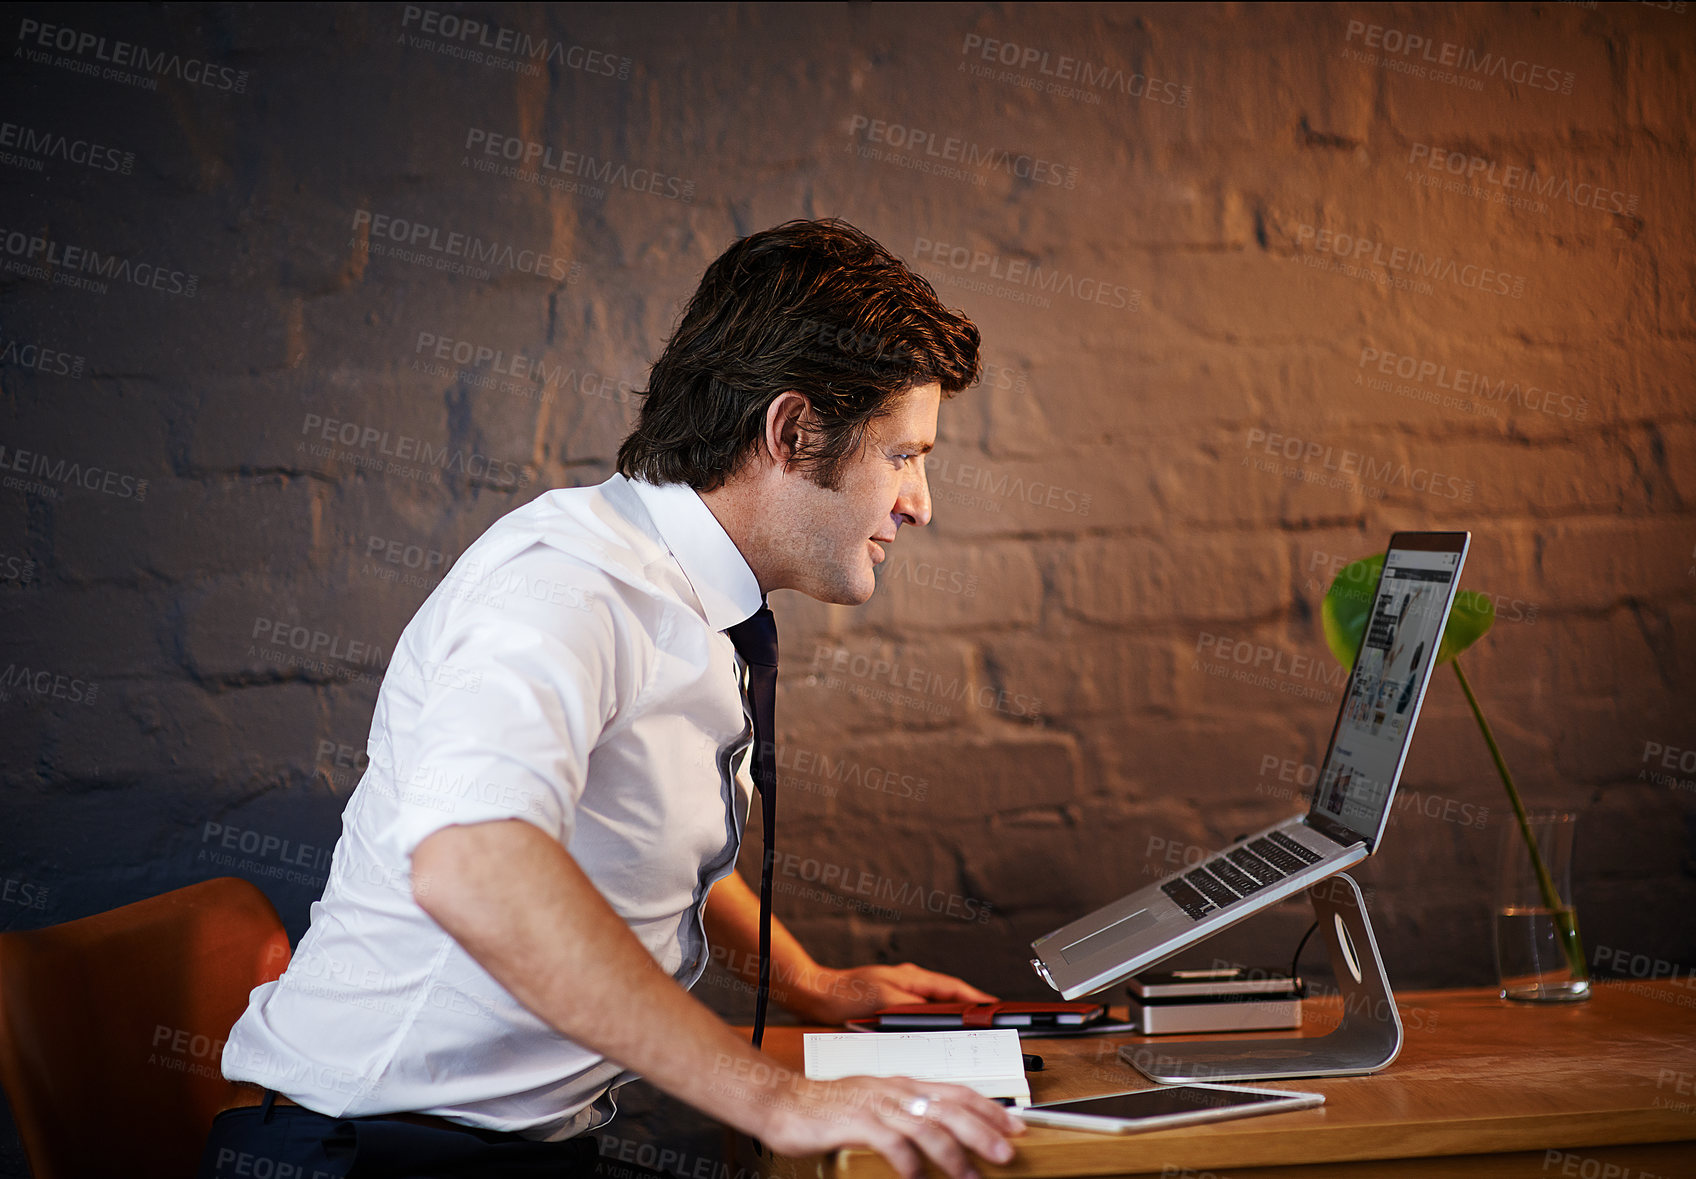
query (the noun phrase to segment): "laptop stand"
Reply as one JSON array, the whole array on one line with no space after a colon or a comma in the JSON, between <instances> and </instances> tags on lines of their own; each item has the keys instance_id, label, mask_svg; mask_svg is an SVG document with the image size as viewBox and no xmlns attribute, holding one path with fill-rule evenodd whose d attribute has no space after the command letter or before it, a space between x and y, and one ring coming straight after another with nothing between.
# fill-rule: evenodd
<instances>
[{"instance_id":1,"label":"laptop stand","mask_svg":"<svg viewBox=\"0 0 1696 1179\"><path fill-rule=\"evenodd\" d=\"M1325 937L1343 1001L1342 1022L1331 1032L1314 1038L1248 1037L1175 1041L1153 1040L1120 1048L1120 1059L1156 1082L1219 1082L1365 1074L1381 1070L1397 1058L1403 1041L1403 1029L1357 884L1346 874L1337 874L1307 890L1322 933Z\"/></svg>"}]
</instances>

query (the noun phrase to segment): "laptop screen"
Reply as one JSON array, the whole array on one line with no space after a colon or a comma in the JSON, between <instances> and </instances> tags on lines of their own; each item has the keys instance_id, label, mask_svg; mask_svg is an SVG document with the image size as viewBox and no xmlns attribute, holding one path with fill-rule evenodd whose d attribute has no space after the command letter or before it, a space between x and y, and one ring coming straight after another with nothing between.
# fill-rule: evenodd
<instances>
[{"instance_id":1,"label":"laptop screen","mask_svg":"<svg viewBox=\"0 0 1696 1179\"><path fill-rule=\"evenodd\" d=\"M1373 846L1382 832L1464 558L1466 538L1464 534L1412 534L1406 539L1420 548L1391 546L1375 591L1373 606L1324 765L1316 783L1309 821L1322 828L1339 825ZM1424 546L1441 544L1445 552Z\"/></svg>"}]
</instances>

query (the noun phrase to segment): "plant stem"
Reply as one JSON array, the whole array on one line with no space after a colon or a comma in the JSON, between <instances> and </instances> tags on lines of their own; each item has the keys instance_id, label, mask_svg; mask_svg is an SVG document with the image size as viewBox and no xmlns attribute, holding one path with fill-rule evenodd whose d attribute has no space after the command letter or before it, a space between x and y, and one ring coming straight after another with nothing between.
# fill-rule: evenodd
<instances>
[{"instance_id":1,"label":"plant stem","mask_svg":"<svg viewBox=\"0 0 1696 1179\"><path fill-rule=\"evenodd\" d=\"M1555 919L1565 953L1576 978L1588 978L1585 959L1577 929L1575 914L1571 907L1563 905L1531 830L1527 812L1490 727L1463 671L1457 655L1452 661L1453 668L1491 754L1507 793L1525 842L1545 905Z\"/></svg>"}]
</instances>

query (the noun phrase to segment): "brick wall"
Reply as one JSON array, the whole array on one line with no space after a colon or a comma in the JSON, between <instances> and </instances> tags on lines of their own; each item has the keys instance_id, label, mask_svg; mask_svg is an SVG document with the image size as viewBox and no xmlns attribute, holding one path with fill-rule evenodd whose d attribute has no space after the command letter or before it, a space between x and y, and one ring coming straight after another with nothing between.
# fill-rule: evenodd
<instances>
[{"instance_id":1,"label":"brick wall","mask_svg":"<svg viewBox=\"0 0 1696 1179\"><path fill-rule=\"evenodd\" d=\"M703 267L735 237L795 216L844 216L886 242L983 328L987 380L947 405L931 470L936 522L895 545L874 602L856 611L782 596L783 915L826 962L913 957L1013 995L1040 993L1024 962L1028 940L1225 839L1294 810L1334 716L1336 684L1317 616L1328 576L1402 526L1474 530L1465 584L1496 597L1499 625L1465 661L1528 800L1583 811L1577 894L1589 946L1691 964L1696 830L1696 435L1693 204L1696 15L1679 5L1135 7L909 6L626 8L16 8L8 20L0 172L0 421L9 479L0 491L5 929L56 923L226 871L260 882L298 937L322 882L388 650L443 569L483 528L542 489L604 479L650 362ZM1492 982L1489 897L1505 799L1452 674L1434 680L1385 851L1362 869L1391 976L1403 987ZM1238 933L1218 952L1278 962L1306 924L1298 906ZM701 993L733 1015L747 999L718 976ZM498 249L467 266L457 234ZM278 662L303 634L317 664Z\"/></svg>"}]
</instances>

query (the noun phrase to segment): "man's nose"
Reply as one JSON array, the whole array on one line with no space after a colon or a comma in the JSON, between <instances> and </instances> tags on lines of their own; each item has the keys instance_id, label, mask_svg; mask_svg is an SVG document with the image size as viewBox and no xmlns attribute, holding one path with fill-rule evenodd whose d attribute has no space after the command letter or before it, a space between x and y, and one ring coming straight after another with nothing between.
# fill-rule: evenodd
<instances>
[{"instance_id":1,"label":"man's nose","mask_svg":"<svg viewBox=\"0 0 1696 1179\"><path fill-rule=\"evenodd\" d=\"M905 481L895 507L895 514L907 523L922 527L929 522L932 512L932 504L925 470L921 465L917 470L916 476Z\"/></svg>"}]
</instances>

